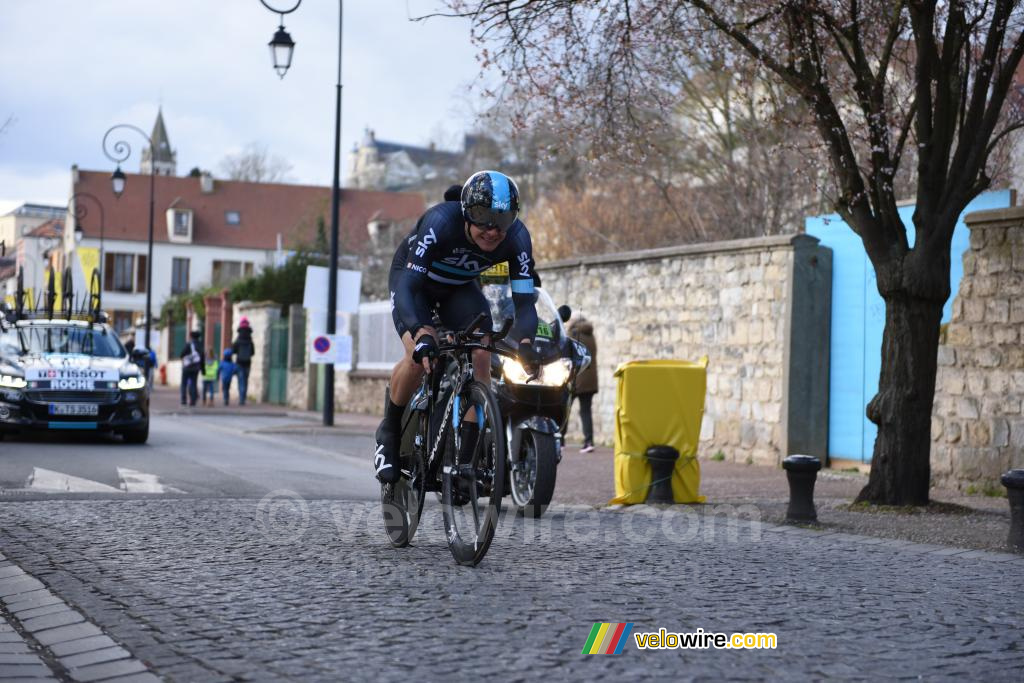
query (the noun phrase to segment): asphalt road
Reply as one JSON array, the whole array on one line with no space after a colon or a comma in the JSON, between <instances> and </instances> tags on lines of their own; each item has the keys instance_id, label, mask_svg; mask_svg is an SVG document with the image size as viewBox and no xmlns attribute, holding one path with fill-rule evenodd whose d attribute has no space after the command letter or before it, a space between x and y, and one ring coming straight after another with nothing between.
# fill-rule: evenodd
<instances>
[{"instance_id":1,"label":"asphalt road","mask_svg":"<svg viewBox=\"0 0 1024 683\"><path fill-rule=\"evenodd\" d=\"M335 434L328 443L301 443L289 434L289 430L303 423L286 417L159 415L152 417L149 443L142 445L128 444L113 436L69 434L10 436L0 443L0 496L51 496L61 490L80 496L99 498L123 493L258 498L273 490L286 489L311 498L376 499L379 494L370 464L373 442L367 435Z\"/></svg>"}]
</instances>

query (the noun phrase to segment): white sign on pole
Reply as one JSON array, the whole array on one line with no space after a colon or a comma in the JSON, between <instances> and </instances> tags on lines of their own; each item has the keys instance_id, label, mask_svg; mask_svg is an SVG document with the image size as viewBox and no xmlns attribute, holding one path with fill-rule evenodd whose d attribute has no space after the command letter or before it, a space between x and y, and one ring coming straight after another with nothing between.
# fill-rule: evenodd
<instances>
[{"instance_id":1,"label":"white sign on pole","mask_svg":"<svg viewBox=\"0 0 1024 683\"><path fill-rule=\"evenodd\" d=\"M304 292L303 307L309 309L327 310L327 303L329 272L326 267L312 266L307 266ZM355 314L358 310L361 282L361 271L344 270L340 269L337 272L337 285L336 289L337 299L336 310Z\"/></svg>"},{"instance_id":2,"label":"white sign on pole","mask_svg":"<svg viewBox=\"0 0 1024 683\"><path fill-rule=\"evenodd\" d=\"M353 339L351 335L339 335L334 336L337 352L335 358L336 369L345 371L352 367L352 353Z\"/></svg>"},{"instance_id":3,"label":"white sign on pole","mask_svg":"<svg viewBox=\"0 0 1024 683\"><path fill-rule=\"evenodd\" d=\"M311 309L309 317L309 334L311 337L328 333L327 332L326 320L327 316L324 310ZM338 310L336 317L336 334L340 335L349 334L349 314Z\"/></svg>"},{"instance_id":4,"label":"white sign on pole","mask_svg":"<svg viewBox=\"0 0 1024 683\"><path fill-rule=\"evenodd\" d=\"M311 338L309 353L310 363L317 364L334 364L338 366L350 367L352 360L352 337L348 335L316 335Z\"/></svg>"}]
</instances>

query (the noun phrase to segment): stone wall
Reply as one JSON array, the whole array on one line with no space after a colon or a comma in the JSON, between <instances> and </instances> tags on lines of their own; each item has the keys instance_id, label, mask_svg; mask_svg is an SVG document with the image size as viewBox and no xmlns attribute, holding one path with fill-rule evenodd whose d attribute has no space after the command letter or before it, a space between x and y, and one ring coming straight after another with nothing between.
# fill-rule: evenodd
<instances>
[{"instance_id":1,"label":"stone wall","mask_svg":"<svg viewBox=\"0 0 1024 683\"><path fill-rule=\"evenodd\" d=\"M594 323L598 346L600 390L594 402L595 440L610 445L613 439L615 392L614 370L623 362L641 359L693 360L709 355L707 396L699 454L707 457L721 450L727 459L775 464L788 453L801 452L827 457L829 313L831 286L831 251L806 235L787 236L730 241L584 258L538 265L543 284L557 304L565 303ZM338 387L339 409L381 414L386 375L379 373L350 373ZM577 418L570 423L569 438L579 438Z\"/></svg>"},{"instance_id":2,"label":"stone wall","mask_svg":"<svg viewBox=\"0 0 1024 683\"><path fill-rule=\"evenodd\" d=\"M238 321L244 316L248 318L253 332L252 336L255 350L255 355L252 361L247 388L247 401L256 402L265 402L270 394L268 382L270 361L269 354L271 325L280 319L281 304L262 302L256 303L246 301L233 304L233 320ZM237 396L237 382L232 392ZM232 342L237 335L236 331L232 336Z\"/></svg>"},{"instance_id":3,"label":"stone wall","mask_svg":"<svg viewBox=\"0 0 1024 683\"><path fill-rule=\"evenodd\" d=\"M575 313L593 321L598 347L599 391L594 401L595 439L609 445L613 438L616 385L613 373L622 362L644 359L696 360L705 355L709 356L707 392L699 455L710 456L720 451L729 460L775 463L793 451L825 456L827 450L829 314L832 252L805 235L788 236L730 241L570 260L539 266L543 284L557 304L569 304ZM569 438L579 438L578 418L571 421Z\"/></svg>"},{"instance_id":4,"label":"stone wall","mask_svg":"<svg viewBox=\"0 0 1024 683\"><path fill-rule=\"evenodd\" d=\"M339 410L350 412L382 415L383 411L385 390L390 379L390 372L366 371L356 371L344 374L338 388L338 402Z\"/></svg>"},{"instance_id":5,"label":"stone wall","mask_svg":"<svg viewBox=\"0 0 1024 683\"><path fill-rule=\"evenodd\" d=\"M953 305L952 317L939 350L935 402L933 407L931 460L933 483L1001 489L997 479L1006 469L1024 467L1024 318L1024 207L972 213L964 219L971 232L969 250L963 254L963 277Z\"/></svg>"}]
</instances>

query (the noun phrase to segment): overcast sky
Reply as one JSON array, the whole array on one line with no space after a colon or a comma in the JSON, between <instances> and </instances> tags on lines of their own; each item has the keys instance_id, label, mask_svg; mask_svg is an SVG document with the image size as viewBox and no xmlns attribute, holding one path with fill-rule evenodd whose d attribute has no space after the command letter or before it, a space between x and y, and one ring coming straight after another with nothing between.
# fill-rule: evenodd
<instances>
[{"instance_id":1,"label":"overcast sky","mask_svg":"<svg viewBox=\"0 0 1024 683\"><path fill-rule=\"evenodd\" d=\"M291 69L282 81L273 70L268 45L280 18L255 0L0 0L3 33L0 55L0 125L11 119L0 137L0 214L25 201L62 204L68 200L71 164L84 169L114 170L100 147L104 132L115 123L132 123L149 133L161 105L180 176L197 166L215 172L222 158L256 141L292 165L290 182L330 185L331 181L339 3L328 0L305 0L296 11L285 16L285 26L297 45ZM348 0L345 4L343 49L342 172L350 149L370 126L382 140L424 145L432 140L447 148L458 147L479 99L470 92L479 71L467 21L438 18L412 23L407 18L441 8L440 0ZM124 170L138 173L140 135L129 132L122 137L134 146ZM267 0L274 7L289 8L296 0Z\"/></svg>"}]
</instances>

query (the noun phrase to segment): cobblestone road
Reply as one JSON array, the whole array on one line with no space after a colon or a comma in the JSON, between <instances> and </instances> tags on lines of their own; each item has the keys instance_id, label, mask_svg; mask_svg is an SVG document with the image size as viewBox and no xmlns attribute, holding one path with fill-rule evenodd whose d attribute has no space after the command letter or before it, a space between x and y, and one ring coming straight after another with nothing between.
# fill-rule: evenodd
<instances>
[{"instance_id":1,"label":"cobblestone road","mask_svg":"<svg viewBox=\"0 0 1024 683\"><path fill-rule=\"evenodd\" d=\"M860 678L921 677L997 681L1024 680L1024 615L1014 595L1024 576L1024 558L795 529L708 521L687 510L659 511L640 506L627 512L561 508L533 525L507 518L483 565L475 569L455 567L444 543L438 507L431 501L415 547L394 551L384 543L375 505L354 502L293 500L284 495L275 501L234 500L30 501L0 505L0 547L6 555L81 612L160 676L176 681L261 680L466 680L488 674L502 680L589 680L640 676L648 680ZM774 651L639 651L632 641L619 656L580 656L580 651L594 622L635 622L635 631L775 632L780 646Z\"/></svg>"}]
</instances>

